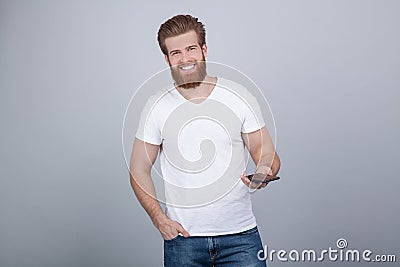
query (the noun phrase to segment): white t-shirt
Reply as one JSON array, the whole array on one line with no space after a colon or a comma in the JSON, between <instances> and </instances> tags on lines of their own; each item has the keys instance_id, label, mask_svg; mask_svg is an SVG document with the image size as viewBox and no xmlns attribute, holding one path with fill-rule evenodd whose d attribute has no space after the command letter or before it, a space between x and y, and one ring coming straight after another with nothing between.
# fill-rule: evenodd
<instances>
[{"instance_id":1,"label":"white t-shirt","mask_svg":"<svg viewBox=\"0 0 400 267\"><path fill-rule=\"evenodd\" d=\"M260 129L265 125L257 100L243 86L223 78L218 78L217 83L209 96L203 101L197 104L187 100L173 87L150 97L142 113L136 137L145 142L161 146L160 153L160 162L162 174L164 181L167 206L166 213L173 220L179 222L193 236L211 236L236 233L250 229L257 225L252 209L249 188L241 181L240 177L246 166L247 156L241 134L253 132Z\"/></svg>"}]
</instances>

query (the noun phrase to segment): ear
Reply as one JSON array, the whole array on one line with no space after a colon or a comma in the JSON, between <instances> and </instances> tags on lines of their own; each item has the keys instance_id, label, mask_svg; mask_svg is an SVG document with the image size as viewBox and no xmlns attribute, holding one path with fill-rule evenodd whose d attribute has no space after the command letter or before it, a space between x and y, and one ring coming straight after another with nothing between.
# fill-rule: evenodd
<instances>
[{"instance_id":1,"label":"ear","mask_svg":"<svg viewBox=\"0 0 400 267\"><path fill-rule=\"evenodd\" d=\"M165 60L168 65L170 65L170 64L169 60L168 55L164 55Z\"/></svg>"},{"instance_id":2,"label":"ear","mask_svg":"<svg viewBox=\"0 0 400 267\"><path fill-rule=\"evenodd\" d=\"M207 46L205 43L202 47L202 49L205 59L207 56Z\"/></svg>"}]
</instances>

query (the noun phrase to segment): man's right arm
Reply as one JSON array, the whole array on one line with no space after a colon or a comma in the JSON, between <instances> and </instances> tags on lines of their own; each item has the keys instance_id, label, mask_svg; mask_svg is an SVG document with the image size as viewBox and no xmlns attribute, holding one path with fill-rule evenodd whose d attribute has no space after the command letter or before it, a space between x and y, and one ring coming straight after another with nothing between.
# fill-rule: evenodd
<instances>
[{"instance_id":1,"label":"man's right arm","mask_svg":"<svg viewBox=\"0 0 400 267\"><path fill-rule=\"evenodd\" d=\"M161 145L155 145L147 143L135 138L132 151L130 163L130 179L131 185L138 200L150 217L153 223L160 232L164 239L171 239L175 237L180 233L186 237L190 235L188 233L178 222L170 220L161 208L156 197L154 185L150 175L152 167L157 157Z\"/></svg>"}]
</instances>

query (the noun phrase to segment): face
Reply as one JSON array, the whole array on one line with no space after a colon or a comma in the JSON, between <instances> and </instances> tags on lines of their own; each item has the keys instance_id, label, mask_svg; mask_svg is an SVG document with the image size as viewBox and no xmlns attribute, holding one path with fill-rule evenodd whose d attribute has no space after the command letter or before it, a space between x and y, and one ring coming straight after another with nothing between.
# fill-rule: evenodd
<instances>
[{"instance_id":1,"label":"face","mask_svg":"<svg viewBox=\"0 0 400 267\"><path fill-rule=\"evenodd\" d=\"M172 76L177 86L185 88L190 88L197 87L204 79L206 75L206 69L205 58L207 54L207 49L206 45L200 46L198 43L197 35L194 30L178 36L167 38L165 41L168 53L165 58L170 67Z\"/></svg>"}]
</instances>

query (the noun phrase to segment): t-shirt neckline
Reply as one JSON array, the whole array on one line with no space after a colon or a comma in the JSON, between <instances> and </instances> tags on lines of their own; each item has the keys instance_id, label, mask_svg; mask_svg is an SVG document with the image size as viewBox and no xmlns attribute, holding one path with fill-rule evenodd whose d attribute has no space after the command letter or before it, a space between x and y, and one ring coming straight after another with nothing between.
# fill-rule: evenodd
<instances>
[{"instance_id":1,"label":"t-shirt neckline","mask_svg":"<svg viewBox=\"0 0 400 267\"><path fill-rule=\"evenodd\" d=\"M219 85L220 79L221 78L217 77L215 78L217 79L213 88L210 93L204 100L199 103L192 102L192 101L185 98L178 90L175 86L173 88L176 93L180 99L186 102L188 102L195 105L200 105L209 99L212 99L212 97L215 93L216 89Z\"/></svg>"}]
</instances>

